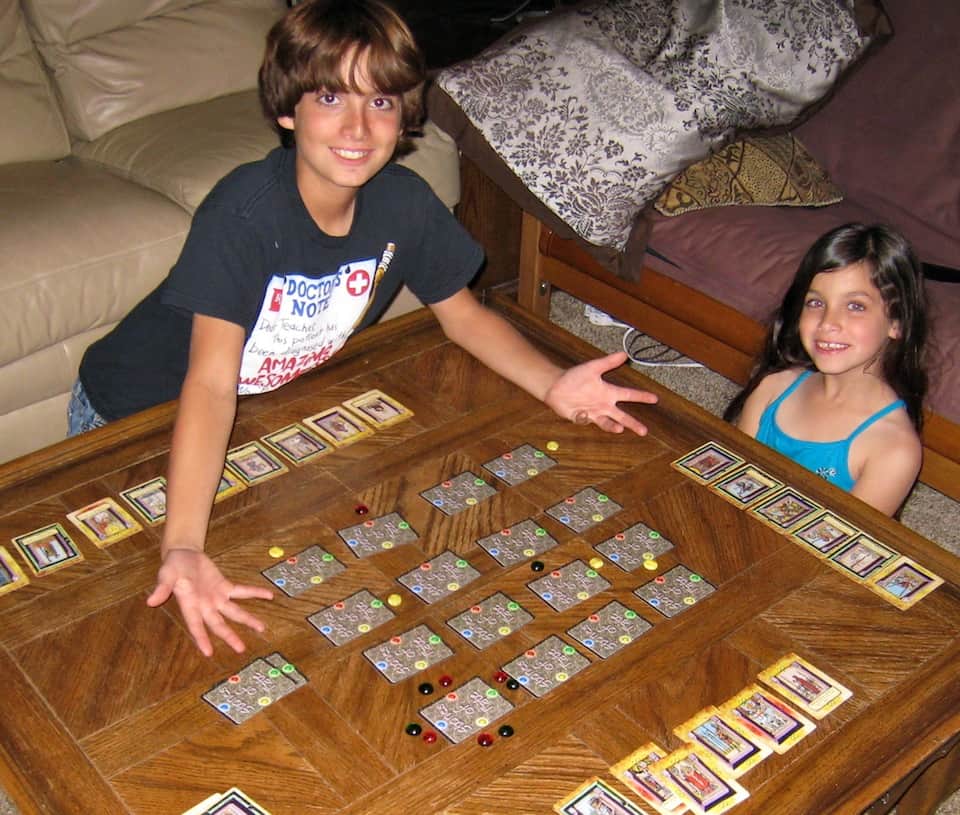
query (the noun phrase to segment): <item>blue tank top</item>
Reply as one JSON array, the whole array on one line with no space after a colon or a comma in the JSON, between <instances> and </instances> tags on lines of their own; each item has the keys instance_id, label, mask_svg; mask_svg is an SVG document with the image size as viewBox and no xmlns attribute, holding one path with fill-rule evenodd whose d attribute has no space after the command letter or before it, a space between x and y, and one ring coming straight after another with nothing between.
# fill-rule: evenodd
<instances>
[{"instance_id":1,"label":"blue tank top","mask_svg":"<svg viewBox=\"0 0 960 815\"><path fill-rule=\"evenodd\" d=\"M805 371L773 402L765 409L761 417L756 438L786 456L849 493L854 484L848 465L849 450L853 441L874 423L894 410L905 407L904 400L897 400L878 411L861 423L846 439L830 442L806 441L789 436L780 429L776 421L776 413L779 407L812 372Z\"/></svg>"}]
</instances>

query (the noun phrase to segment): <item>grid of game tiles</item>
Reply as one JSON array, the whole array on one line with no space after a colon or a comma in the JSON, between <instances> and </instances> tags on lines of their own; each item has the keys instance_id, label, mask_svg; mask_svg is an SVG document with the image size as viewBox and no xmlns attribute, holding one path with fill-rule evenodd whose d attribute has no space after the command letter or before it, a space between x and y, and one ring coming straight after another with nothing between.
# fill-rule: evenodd
<instances>
[{"instance_id":1,"label":"grid of game tiles","mask_svg":"<svg viewBox=\"0 0 960 815\"><path fill-rule=\"evenodd\" d=\"M637 799L629 798L599 777L590 778L553 805L560 815L644 813L644 804L661 814L725 812L750 795L738 779L772 753L784 753L815 729L815 723L852 696L848 688L796 654L788 654L758 674L758 680L721 705L705 709L673 730L686 746L668 753L655 743L643 744L609 769ZM788 537L904 610L943 583L940 578L719 444L710 441L671 463L675 468ZM660 575L658 557L674 547L670 540L644 523L636 523L595 546L597 554L587 562L577 559L546 573L539 557L558 542L531 518L480 539L477 543L503 567L528 562L536 577L526 586L556 611L565 611L612 586L600 573L607 560L627 572L651 573L633 594L665 618L677 616L716 590L708 580L680 563ZM452 676L440 675L438 695L429 681L418 685L426 703L405 733L432 743L441 737L455 744L473 737L484 748L514 733L507 720L514 706L496 687L523 688L539 699L592 664L579 650L554 634L520 653L491 676L492 685L478 676L455 688ZM371 391L228 451L217 500L272 478L412 416L412 411L380 390ZM526 443L483 464L484 474L462 471L419 494L439 511L452 516L496 495L490 475L513 487L555 466L557 442L546 442L546 452ZM203 699L237 726L309 681L281 653L256 658L203 694ZM109 497L67 514L67 519L98 547L106 547L166 518L166 482L159 476L120 493L125 505ZM454 655L440 634L422 624L365 649L363 654L387 682L399 683ZM335 646L342 646L393 619L403 597L395 592L382 599L363 589L309 615L308 622ZM520 602L498 591L447 619L447 626L480 651L534 619ZM635 611L615 599L569 628L569 636L602 659L608 659L653 626ZM285 595L296 597L348 568L318 544L291 554L271 546L272 564L261 574ZM448 550L396 578L399 583L428 605L446 598L481 575L466 559ZM367 506L354 507L361 520L337 533L358 559L418 540L418 534L397 511L371 518ZM83 558L63 524L56 523L11 539L35 579ZM611 497L589 486L546 509L547 514L579 535L623 509ZM236 787L198 803L183 815L269 815L266 809ZM0 546L0 594L15 590L31 580L6 549Z\"/></svg>"}]
</instances>

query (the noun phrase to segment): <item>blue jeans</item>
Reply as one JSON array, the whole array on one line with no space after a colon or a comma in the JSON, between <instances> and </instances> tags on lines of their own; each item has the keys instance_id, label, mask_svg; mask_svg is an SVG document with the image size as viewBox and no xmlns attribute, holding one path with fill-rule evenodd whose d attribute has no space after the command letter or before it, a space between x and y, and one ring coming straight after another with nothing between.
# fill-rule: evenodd
<instances>
[{"instance_id":1,"label":"blue jeans","mask_svg":"<svg viewBox=\"0 0 960 815\"><path fill-rule=\"evenodd\" d=\"M68 438L108 424L107 420L98 414L92 406L78 377L73 386L67 412L68 424Z\"/></svg>"}]
</instances>

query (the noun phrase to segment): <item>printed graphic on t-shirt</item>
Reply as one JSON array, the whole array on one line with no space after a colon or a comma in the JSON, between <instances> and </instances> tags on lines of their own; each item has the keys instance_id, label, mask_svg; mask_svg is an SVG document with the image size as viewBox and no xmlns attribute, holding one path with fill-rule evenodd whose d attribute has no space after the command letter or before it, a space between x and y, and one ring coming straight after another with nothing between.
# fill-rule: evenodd
<instances>
[{"instance_id":1,"label":"printed graphic on t-shirt","mask_svg":"<svg viewBox=\"0 0 960 815\"><path fill-rule=\"evenodd\" d=\"M258 318L244 348L238 390L241 395L257 393L273 390L326 361L344 345L368 307L379 279L389 260L386 253L378 269L375 258L345 264L337 272L319 278L296 274L274 275L268 284Z\"/></svg>"}]
</instances>

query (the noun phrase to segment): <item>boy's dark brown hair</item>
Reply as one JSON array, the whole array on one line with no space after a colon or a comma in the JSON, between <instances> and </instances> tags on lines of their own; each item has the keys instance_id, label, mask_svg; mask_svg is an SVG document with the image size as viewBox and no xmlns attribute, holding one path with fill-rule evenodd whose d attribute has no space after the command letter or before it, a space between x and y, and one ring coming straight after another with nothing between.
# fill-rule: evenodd
<instances>
[{"instance_id":1,"label":"boy's dark brown hair","mask_svg":"<svg viewBox=\"0 0 960 815\"><path fill-rule=\"evenodd\" d=\"M370 81L379 92L400 97L402 134L407 135L419 128L423 118L422 92L425 75L424 59L409 28L397 12L379 0L308 0L293 7L276 22L268 34L264 58L259 73L259 96L264 115L273 123L285 148L293 145L293 132L277 124L278 117L293 116L295 107L305 93L358 91L357 63L362 54L366 54ZM345 67L342 63L345 53L352 56L351 64Z\"/></svg>"}]
</instances>

